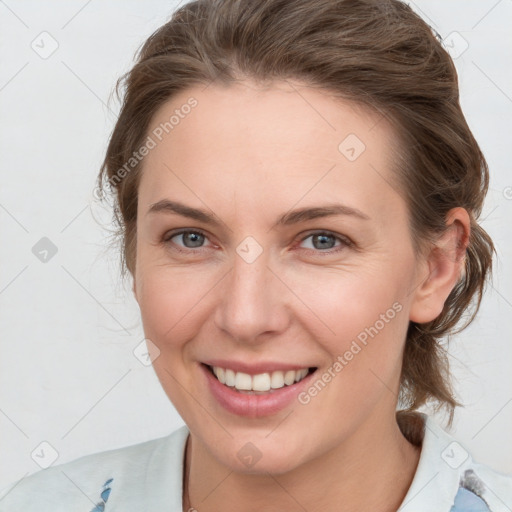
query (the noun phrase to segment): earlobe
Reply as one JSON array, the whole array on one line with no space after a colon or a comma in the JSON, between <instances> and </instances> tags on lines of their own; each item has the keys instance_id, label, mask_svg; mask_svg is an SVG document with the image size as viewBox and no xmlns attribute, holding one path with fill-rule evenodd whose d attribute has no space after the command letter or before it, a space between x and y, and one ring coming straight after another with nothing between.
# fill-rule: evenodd
<instances>
[{"instance_id":1,"label":"earlobe","mask_svg":"<svg viewBox=\"0 0 512 512\"><path fill-rule=\"evenodd\" d=\"M470 228L470 219L467 211L462 207L451 209L446 218L446 231L441 235L424 260L415 285L414 298L411 304L410 315L410 320L419 323L428 323L439 316L450 293L457 283L464 269L465 254L469 242Z\"/></svg>"}]
</instances>

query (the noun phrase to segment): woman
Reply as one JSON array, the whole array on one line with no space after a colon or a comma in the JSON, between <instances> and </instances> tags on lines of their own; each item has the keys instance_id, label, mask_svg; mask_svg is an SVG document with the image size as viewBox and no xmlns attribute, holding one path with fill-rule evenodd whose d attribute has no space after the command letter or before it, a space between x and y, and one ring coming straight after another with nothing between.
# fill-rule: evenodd
<instances>
[{"instance_id":1,"label":"woman","mask_svg":"<svg viewBox=\"0 0 512 512\"><path fill-rule=\"evenodd\" d=\"M440 341L461 325L461 317L477 311L491 266L493 242L477 222L488 186L487 165L460 109L456 71L450 58L426 24L401 1L343 0L201 0L185 5L143 45L135 67L124 77L125 99L98 179L102 191L113 192L125 267L133 278L133 291L139 305L151 360L162 386L187 425L167 437L85 457L35 474L22 481L0 501L0 510L170 510L227 511L278 510L481 511L502 512L512 507L512 479L474 461L465 449L418 409L429 402L452 413L456 406Z\"/></svg>"}]
</instances>

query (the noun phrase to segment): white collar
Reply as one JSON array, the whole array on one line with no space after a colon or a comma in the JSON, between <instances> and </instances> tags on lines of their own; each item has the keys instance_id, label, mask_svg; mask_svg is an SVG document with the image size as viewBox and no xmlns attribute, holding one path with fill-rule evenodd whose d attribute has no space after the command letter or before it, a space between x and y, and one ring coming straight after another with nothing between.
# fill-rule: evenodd
<instances>
[{"instance_id":1,"label":"white collar","mask_svg":"<svg viewBox=\"0 0 512 512\"><path fill-rule=\"evenodd\" d=\"M448 512L454 504L454 500L459 488L461 477L464 472L472 463L471 457L466 449L446 432L430 417L421 412L424 422L424 434L422 443L420 459L411 485L397 512Z\"/></svg>"},{"instance_id":2,"label":"white collar","mask_svg":"<svg viewBox=\"0 0 512 512\"><path fill-rule=\"evenodd\" d=\"M420 413L424 420L424 433L419 463L411 485L397 512L449 512L452 506L459 487L462 474L472 463L472 459L467 450L440 427L430 416ZM187 426L183 426L166 438L166 446L155 452L149 463L144 492L146 510L158 510L162 503L169 503L169 512L182 512L183 472L184 451L189 433ZM176 461L175 465L169 461Z\"/></svg>"}]
</instances>

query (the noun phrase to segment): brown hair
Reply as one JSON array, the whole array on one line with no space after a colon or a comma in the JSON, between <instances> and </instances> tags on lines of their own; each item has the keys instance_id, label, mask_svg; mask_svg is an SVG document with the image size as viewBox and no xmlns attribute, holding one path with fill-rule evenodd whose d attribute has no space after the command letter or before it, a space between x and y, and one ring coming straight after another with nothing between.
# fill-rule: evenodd
<instances>
[{"instance_id":1,"label":"brown hair","mask_svg":"<svg viewBox=\"0 0 512 512\"><path fill-rule=\"evenodd\" d=\"M366 106L388 118L400 139L403 157L396 161L396 176L409 206L412 237L417 250L444 231L447 211L459 205L470 213L471 232L463 274L449 296L439 317L426 324L409 323L402 368L400 401L404 409L402 417L430 401L437 407L447 407L452 421L456 401L451 388L446 353L440 342L447 335L461 330L472 321L480 305L487 276L491 270L494 247L490 237L477 223L488 186L487 164L467 124L459 104L458 80L454 64L435 33L408 5L397 0L195 0L183 6L142 45L133 68L117 81L116 92L124 89L122 108L111 137L98 180L99 191L114 190L114 217L122 245L121 260L124 275L135 270L137 198L141 167L139 163L127 170L126 163L144 143L152 117L161 105L177 93L193 85L215 82L226 84L243 78L269 83L273 80L294 79ZM456 330L465 314L465 322Z\"/></svg>"}]
</instances>

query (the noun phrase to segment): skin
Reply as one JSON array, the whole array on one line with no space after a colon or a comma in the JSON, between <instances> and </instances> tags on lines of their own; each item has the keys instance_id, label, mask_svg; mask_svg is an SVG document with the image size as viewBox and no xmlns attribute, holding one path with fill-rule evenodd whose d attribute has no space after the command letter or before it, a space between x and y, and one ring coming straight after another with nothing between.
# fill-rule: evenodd
<instances>
[{"instance_id":1,"label":"skin","mask_svg":"<svg viewBox=\"0 0 512 512\"><path fill-rule=\"evenodd\" d=\"M463 208L454 208L447 218L448 229L433 248L421 257L413 251L406 203L393 183L392 148L397 146L392 129L382 117L316 90L288 82L276 82L265 88L248 81L226 87L215 84L188 88L162 106L154 116L148 134L192 96L199 103L144 159L138 202L136 265L133 290L141 311L145 334L160 351L153 364L162 386L191 431L187 445L184 511L193 506L200 512L294 510L393 511L398 508L412 482L421 450L408 442L400 432L395 417L402 357L408 321L427 322L438 316L461 271L462 257L469 237L469 217ZM211 358L282 361L327 370L365 327L371 326L396 302L402 308L329 384L305 406L296 401L278 414L256 418L240 417L223 409L209 393L198 363ZM292 209L321 206L339 202L364 212L367 220L348 215L322 217L282 227L276 221ZM211 212L219 222L218 227L171 212L147 213L151 205L165 198ZM355 161L349 161L337 147L350 134L355 134L367 147ZM254 262L248 264L235 250L246 237L251 235L264 250ZM236 454L249 441L261 452L261 459L249 469ZM205 234L202 247L190 247L190 241L172 232L183 227ZM327 249L310 235L328 230Z\"/></svg>"}]
</instances>

